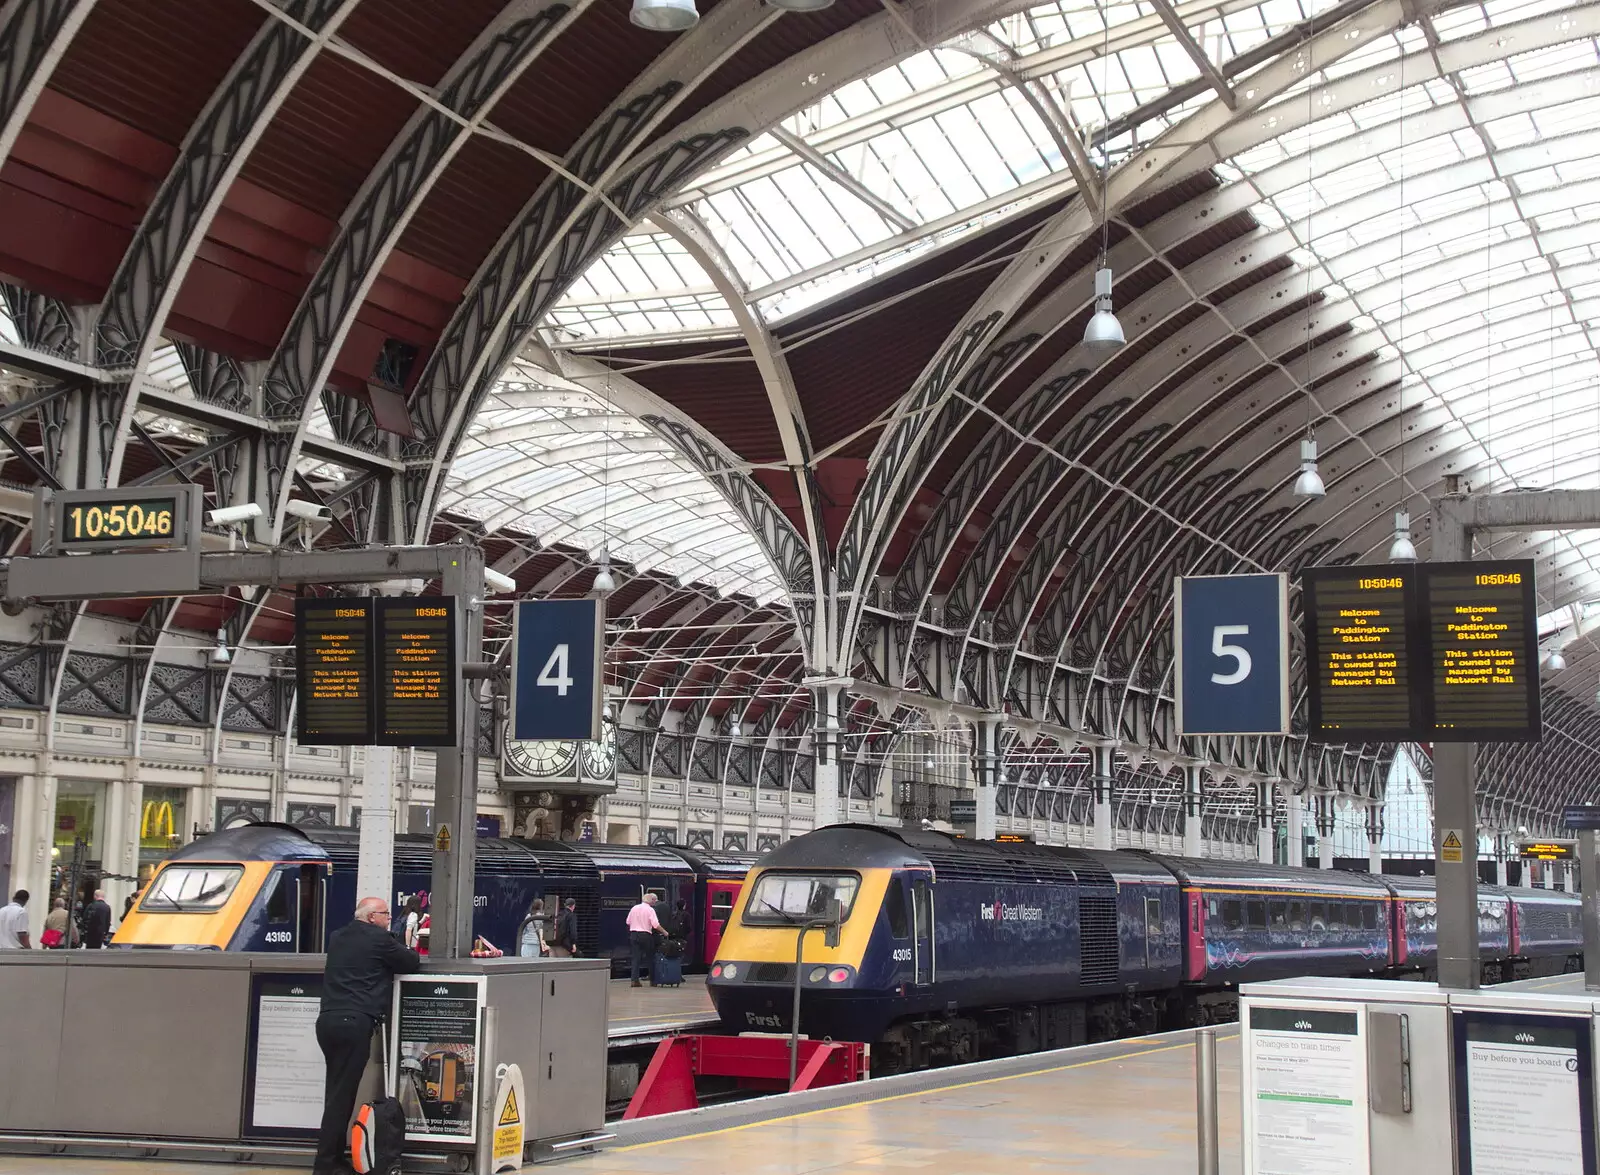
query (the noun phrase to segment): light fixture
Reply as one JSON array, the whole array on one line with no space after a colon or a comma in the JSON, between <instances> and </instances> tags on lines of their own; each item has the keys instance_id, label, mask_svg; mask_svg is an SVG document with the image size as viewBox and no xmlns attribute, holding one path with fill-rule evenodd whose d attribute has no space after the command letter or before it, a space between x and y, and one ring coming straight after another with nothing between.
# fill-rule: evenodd
<instances>
[{"instance_id":1,"label":"light fixture","mask_svg":"<svg viewBox=\"0 0 1600 1175\"><path fill-rule=\"evenodd\" d=\"M1566 661L1559 649L1553 649L1546 658L1545 667L1552 673L1561 672L1566 669Z\"/></svg>"},{"instance_id":2,"label":"light fixture","mask_svg":"<svg viewBox=\"0 0 1600 1175\"><path fill-rule=\"evenodd\" d=\"M1396 512L1394 518L1395 525L1394 534L1388 557L1390 562L1401 563L1416 562L1418 558L1417 552L1411 537L1411 522L1409 512L1402 510Z\"/></svg>"},{"instance_id":3,"label":"light fixture","mask_svg":"<svg viewBox=\"0 0 1600 1175\"><path fill-rule=\"evenodd\" d=\"M821 10L831 6L834 0L766 0L770 6L787 12L808 12Z\"/></svg>"},{"instance_id":4,"label":"light fixture","mask_svg":"<svg viewBox=\"0 0 1600 1175\"><path fill-rule=\"evenodd\" d=\"M924 761L924 768L931 771L934 767L936 765L932 756L927 756Z\"/></svg>"},{"instance_id":5,"label":"light fixture","mask_svg":"<svg viewBox=\"0 0 1600 1175\"><path fill-rule=\"evenodd\" d=\"M614 578L610 570L608 555L602 553L592 587L593 591L599 593L609 593L615 590L616 586Z\"/></svg>"},{"instance_id":6,"label":"light fixture","mask_svg":"<svg viewBox=\"0 0 1600 1175\"><path fill-rule=\"evenodd\" d=\"M736 739L740 738L742 734L740 724L735 720L730 723L729 730L729 734L731 738Z\"/></svg>"},{"instance_id":7,"label":"light fixture","mask_svg":"<svg viewBox=\"0 0 1600 1175\"><path fill-rule=\"evenodd\" d=\"M1301 457L1300 472L1294 484L1293 491L1294 495L1300 497L1320 498L1326 494L1325 486L1318 471L1317 456L1317 446L1314 437L1309 435L1302 439L1300 447Z\"/></svg>"},{"instance_id":8,"label":"light fixture","mask_svg":"<svg viewBox=\"0 0 1600 1175\"><path fill-rule=\"evenodd\" d=\"M630 16L631 22L636 26L653 31L670 33L681 32L693 27L700 19L694 0L633 0Z\"/></svg>"},{"instance_id":9,"label":"light fixture","mask_svg":"<svg viewBox=\"0 0 1600 1175\"><path fill-rule=\"evenodd\" d=\"M221 665L230 662L231 656L227 643L227 633L225 628L219 628L216 632L216 645L211 654L211 660Z\"/></svg>"},{"instance_id":10,"label":"light fixture","mask_svg":"<svg viewBox=\"0 0 1600 1175\"><path fill-rule=\"evenodd\" d=\"M1112 308L1113 271L1108 267L1103 267L1097 270L1095 277L1095 312L1086 326L1083 343L1085 350L1092 356L1099 358L1107 357L1122 347L1125 341L1123 329Z\"/></svg>"}]
</instances>

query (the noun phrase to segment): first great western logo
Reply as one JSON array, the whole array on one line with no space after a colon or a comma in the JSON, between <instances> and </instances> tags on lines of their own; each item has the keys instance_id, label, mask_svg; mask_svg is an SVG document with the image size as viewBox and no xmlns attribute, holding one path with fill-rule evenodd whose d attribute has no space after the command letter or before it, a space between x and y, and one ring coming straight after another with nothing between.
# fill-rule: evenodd
<instances>
[{"instance_id":1,"label":"first great western logo","mask_svg":"<svg viewBox=\"0 0 1600 1175\"><path fill-rule=\"evenodd\" d=\"M979 920L995 922L1035 922L1042 921L1043 913L1042 907L1023 905L1009 905L997 900L979 907Z\"/></svg>"}]
</instances>

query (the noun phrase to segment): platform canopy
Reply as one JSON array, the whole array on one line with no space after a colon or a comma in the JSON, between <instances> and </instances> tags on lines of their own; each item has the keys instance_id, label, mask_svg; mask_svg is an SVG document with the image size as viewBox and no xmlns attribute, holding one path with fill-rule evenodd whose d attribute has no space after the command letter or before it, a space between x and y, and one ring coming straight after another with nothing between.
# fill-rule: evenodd
<instances>
[{"instance_id":1,"label":"platform canopy","mask_svg":"<svg viewBox=\"0 0 1600 1175\"><path fill-rule=\"evenodd\" d=\"M1172 576L1385 560L1402 510L1426 559L1429 500L1453 485L1500 493L1600 485L1600 373L1592 330L1600 287L1600 4L1433 0L841 1L814 13L720 0L677 37L635 28L622 1L18 0L1 10L0 198L8 481L137 480L177 466L223 497L264 496L271 539L290 495L326 498L336 519L317 542L416 542L472 534L528 592L587 591L602 557L615 569L616 686L628 722L804 747L815 701L803 678L851 679L839 717L858 791L906 733L1001 715L1014 799L1088 786L1092 745L1116 745L1116 771L1173 811L1180 764L1199 762L1238 815L1275 779L1376 798L1392 747L1325 747L1290 738L1179 741L1170 714ZM1491 822L1538 825L1568 800L1600 799L1598 532L1485 536L1481 556L1537 558L1546 652L1562 651L1541 748L1486 757L1482 789ZM1098 267L1110 267L1127 346L1106 358L1081 345ZM162 622L280 637L281 616L195 600ZM84 463L59 446L66 403L104 423L104 457ZM1292 494L1306 435L1317 440L1325 497Z\"/></svg>"}]
</instances>

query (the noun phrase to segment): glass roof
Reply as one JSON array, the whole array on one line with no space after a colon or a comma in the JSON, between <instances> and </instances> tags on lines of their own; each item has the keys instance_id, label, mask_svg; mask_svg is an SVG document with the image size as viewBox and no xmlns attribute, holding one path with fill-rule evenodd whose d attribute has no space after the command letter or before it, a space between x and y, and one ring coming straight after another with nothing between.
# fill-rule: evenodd
<instances>
[{"instance_id":1,"label":"glass roof","mask_svg":"<svg viewBox=\"0 0 1600 1175\"><path fill-rule=\"evenodd\" d=\"M587 388L555 376L524 360L507 371L479 412L447 478L441 508L477 519L487 534L509 527L536 537L541 544L579 547L597 559L603 551L638 568L674 575L683 583L703 583L725 594L743 593L765 603L785 596L781 583L761 548L713 484L638 418L620 387Z\"/></svg>"}]
</instances>

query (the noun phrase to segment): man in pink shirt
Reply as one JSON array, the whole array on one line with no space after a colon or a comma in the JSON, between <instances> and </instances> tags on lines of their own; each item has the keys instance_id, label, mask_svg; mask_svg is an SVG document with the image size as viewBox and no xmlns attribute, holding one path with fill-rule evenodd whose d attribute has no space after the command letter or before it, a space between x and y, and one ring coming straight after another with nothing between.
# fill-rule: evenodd
<instances>
[{"instance_id":1,"label":"man in pink shirt","mask_svg":"<svg viewBox=\"0 0 1600 1175\"><path fill-rule=\"evenodd\" d=\"M658 899L655 893L646 893L642 901L631 908L627 916L626 923L629 933L632 987L641 987L640 977L641 970L653 976L653 962L658 935L665 934L654 908Z\"/></svg>"}]
</instances>

